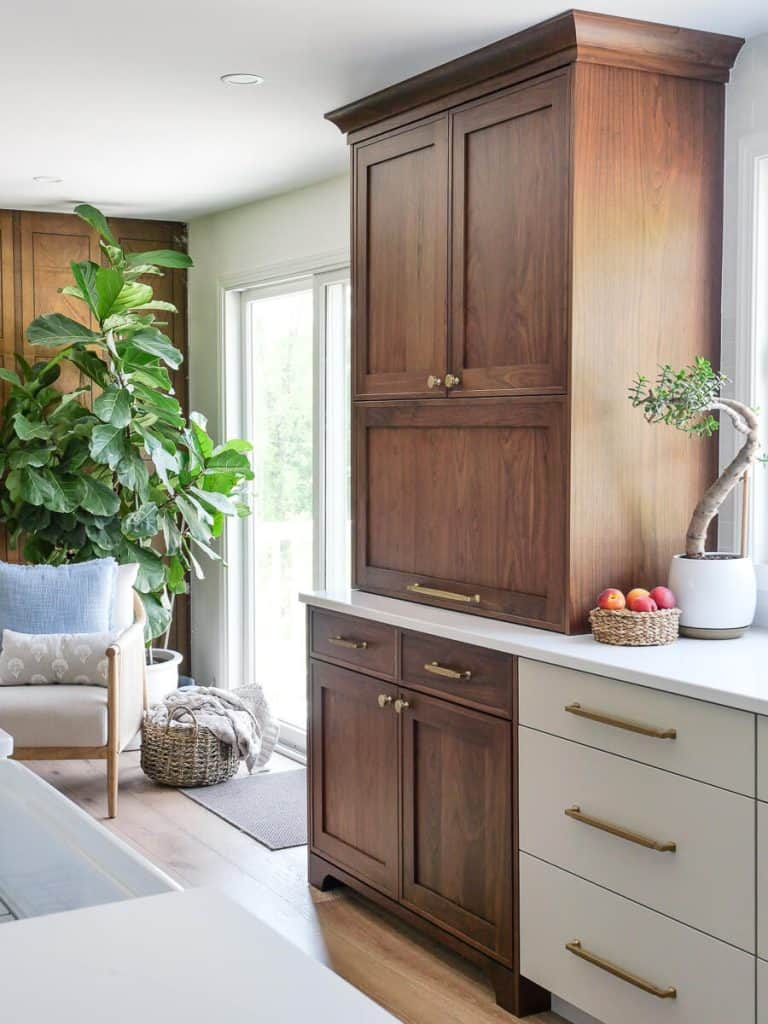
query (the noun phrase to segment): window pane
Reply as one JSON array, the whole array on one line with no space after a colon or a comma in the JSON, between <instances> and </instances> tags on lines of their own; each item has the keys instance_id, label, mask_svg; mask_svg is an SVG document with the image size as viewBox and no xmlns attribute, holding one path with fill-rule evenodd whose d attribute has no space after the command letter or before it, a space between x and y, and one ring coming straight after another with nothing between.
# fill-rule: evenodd
<instances>
[{"instance_id":1,"label":"window pane","mask_svg":"<svg viewBox=\"0 0 768 1024\"><path fill-rule=\"evenodd\" d=\"M325 286L326 377L325 472L325 499L326 512L325 535L326 550L325 567L326 574L325 587L331 589L349 586L351 578L351 455L350 368L351 356L350 333L350 286L348 280L334 282Z\"/></svg>"},{"instance_id":2,"label":"window pane","mask_svg":"<svg viewBox=\"0 0 768 1024\"><path fill-rule=\"evenodd\" d=\"M313 363L313 295L311 287L302 286L301 290L248 302L248 321L252 371L251 388L255 480L254 484L252 625L255 678L263 687L278 718L304 729L306 716L305 691L305 611L296 598L299 591L313 588L313 433L312 429Z\"/></svg>"}]
</instances>

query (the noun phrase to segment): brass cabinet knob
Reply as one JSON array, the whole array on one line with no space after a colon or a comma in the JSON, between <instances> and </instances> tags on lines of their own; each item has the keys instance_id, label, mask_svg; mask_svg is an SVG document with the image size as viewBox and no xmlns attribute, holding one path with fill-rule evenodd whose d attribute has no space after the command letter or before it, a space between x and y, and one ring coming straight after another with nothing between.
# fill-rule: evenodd
<instances>
[{"instance_id":1,"label":"brass cabinet knob","mask_svg":"<svg viewBox=\"0 0 768 1024\"><path fill-rule=\"evenodd\" d=\"M398 698L394 703L395 711L399 714L411 707L410 703L406 700Z\"/></svg>"},{"instance_id":2,"label":"brass cabinet knob","mask_svg":"<svg viewBox=\"0 0 768 1024\"><path fill-rule=\"evenodd\" d=\"M461 379L459 376L448 373L445 378L445 386L449 389L457 387L461 384Z\"/></svg>"},{"instance_id":3,"label":"brass cabinet knob","mask_svg":"<svg viewBox=\"0 0 768 1024\"><path fill-rule=\"evenodd\" d=\"M441 386L443 382L441 377L433 375L429 375L427 379L427 387L431 390L437 388Z\"/></svg>"},{"instance_id":4,"label":"brass cabinet knob","mask_svg":"<svg viewBox=\"0 0 768 1024\"><path fill-rule=\"evenodd\" d=\"M377 700L379 708L383 709L394 702L391 696L384 694L379 694Z\"/></svg>"}]
</instances>

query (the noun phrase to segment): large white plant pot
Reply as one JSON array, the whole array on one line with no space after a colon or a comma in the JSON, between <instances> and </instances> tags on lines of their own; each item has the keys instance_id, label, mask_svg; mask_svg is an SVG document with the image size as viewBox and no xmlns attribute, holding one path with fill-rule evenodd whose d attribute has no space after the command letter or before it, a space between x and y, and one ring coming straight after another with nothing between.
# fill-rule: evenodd
<instances>
[{"instance_id":1,"label":"large white plant pot","mask_svg":"<svg viewBox=\"0 0 768 1024\"><path fill-rule=\"evenodd\" d=\"M179 675L179 666L183 659L179 652L165 649L152 649L152 663L148 663L146 667L147 675L147 688L148 702L150 706L162 702L164 698L178 687Z\"/></svg>"},{"instance_id":2,"label":"large white plant pot","mask_svg":"<svg viewBox=\"0 0 768 1024\"><path fill-rule=\"evenodd\" d=\"M680 632L685 636L707 639L727 639L741 636L752 623L755 615L757 594L755 570L751 559L714 552L701 559L689 558L679 554L672 558L669 575L669 587L675 594L681 611Z\"/></svg>"}]
</instances>

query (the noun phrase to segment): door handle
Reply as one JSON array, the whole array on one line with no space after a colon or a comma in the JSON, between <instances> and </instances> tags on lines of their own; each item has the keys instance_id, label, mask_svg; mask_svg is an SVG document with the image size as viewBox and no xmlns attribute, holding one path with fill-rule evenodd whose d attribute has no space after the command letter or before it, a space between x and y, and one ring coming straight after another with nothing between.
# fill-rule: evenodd
<instances>
[{"instance_id":1,"label":"door handle","mask_svg":"<svg viewBox=\"0 0 768 1024\"><path fill-rule=\"evenodd\" d=\"M565 948L568 952L620 979L660 999L675 999L678 991L673 987L662 988L583 948L580 940L576 939L566 943Z\"/></svg>"},{"instance_id":2,"label":"door handle","mask_svg":"<svg viewBox=\"0 0 768 1024\"><path fill-rule=\"evenodd\" d=\"M441 665L436 661L424 665L424 670L432 674L452 679L461 679L468 680L473 676L470 670L458 671Z\"/></svg>"},{"instance_id":3,"label":"door handle","mask_svg":"<svg viewBox=\"0 0 768 1024\"><path fill-rule=\"evenodd\" d=\"M328 642L333 645L349 649L365 649L369 646L367 641L361 641L349 640L339 635L328 637Z\"/></svg>"},{"instance_id":4,"label":"door handle","mask_svg":"<svg viewBox=\"0 0 768 1024\"><path fill-rule=\"evenodd\" d=\"M596 710L585 708L578 702L574 702L564 707L565 712L593 721L649 737L661 739L676 739L677 731L673 728L662 728L649 726Z\"/></svg>"},{"instance_id":5,"label":"door handle","mask_svg":"<svg viewBox=\"0 0 768 1024\"><path fill-rule=\"evenodd\" d=\"M630 842L658 852L676 852L677 847L675 841L660 841L612 823L584 814L579 806L575 805L564 810L564 814L572 819Z\"/></svg>"}]
</instances>

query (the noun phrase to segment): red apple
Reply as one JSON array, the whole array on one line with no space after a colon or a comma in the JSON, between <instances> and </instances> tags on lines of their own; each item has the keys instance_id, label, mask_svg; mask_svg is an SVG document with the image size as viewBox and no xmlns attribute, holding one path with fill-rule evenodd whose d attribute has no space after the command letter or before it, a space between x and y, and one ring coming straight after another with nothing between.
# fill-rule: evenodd
<instances>
[{"instance_id":1,"label":"red apple","mask_svg":"<svg viewBox=\"0 0 768 1024\"><path fill-rule=\"evenodd\" d=\"M675 594L668 588L663 586L657 586L651 591L649 596L655 601L659 609L668 609L675 608L677 605Z\"/></svg>"},{"instance_id":2,"label":"red apple","mask_svg":"<svg viewBox=\"0 0 768 1024\"><path fill-rule=\"evenodd\" d=\"M623 593L619 590L615 588L607 588L601 592L597 600L597 604L601 609L612 610L620 610L625 607L626 601Z\"/></svg>"},{"instance_id":3,"label":"red apple","mask_svg":"<svg viewBox=\"0 0 768 1024\"><path fill-rule=\"evenodd\" d=\"M635 612L649 612L659 610L655 600L649 596L641 596L636 598L635 597L631 610Z\"/></svg>"},{"instance_id":4,"label":"red apple","mask_svg":"<svg viewBox=\"0 0 768 1024\"><path fill-rule=\"evenodd\" d=\"M627 607L631 610L635 610L634 605L635 601L641 598L645 598L649 596L649 591L643 588L634 588L627 594L626 601Z\"/></svg>"}]
</instances>

